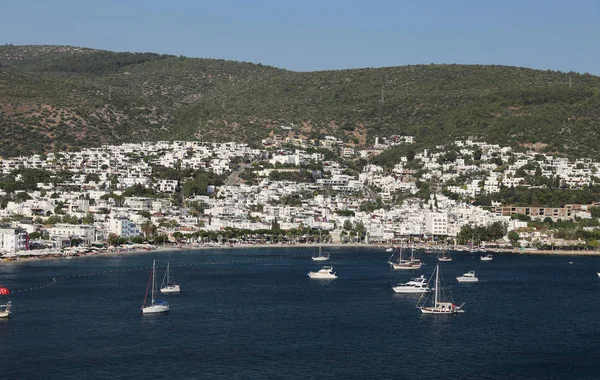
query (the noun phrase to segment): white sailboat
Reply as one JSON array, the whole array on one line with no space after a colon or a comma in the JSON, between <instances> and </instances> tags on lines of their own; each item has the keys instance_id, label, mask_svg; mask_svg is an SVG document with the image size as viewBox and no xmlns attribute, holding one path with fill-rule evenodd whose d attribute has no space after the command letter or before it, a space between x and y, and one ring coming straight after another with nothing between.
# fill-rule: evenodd
<instances>
[{"instance_id":1,"label":"white sailboat","mask_svg":"<svg viewBox=\"0 0 600 380\"><path fill-rule=\"evenodd\" d=\"M402 258L402 253L403 249L402 246L399 246L399 253L397 261L392 260L394 256L395 252L394 251L388 260L388 262L394 270L412 270L421 268L422 264L420 260L414 258L414 249L411 249L411 257L407 260Z\"/></svg>"},{"instance_id":2,"label":"white sailboat","mask_svg":"<svg viewBox=\"0 0 600 380\"><path fill-rule=\"evenodd\" d=\"M326 261L330 259L329 253L322 253L321 240L321 230L319 230L319 247L318 254L317 256L313 256L312 259L314 261Z\"/></svg>"},{"instance_id":3,"label":"white sailboat","mask_svg":"<svg viewBox=\"0 0 600 380\"><path fill-rule=\"evenodd\" d=\"M151 278L148 285L144 299L144 302L142 306L142 314L169 312L169 305L167 301L161 300L156 300L155 297L155 260L153 263L151 274ZM146 303L150 288L151 286L151 300L149 304Z\"/></svg>"},{"instance_id":4,"label":"white sailboat","mask_svg":"<svg viewBox=\"0 0 600 380\"><path fill-rule=\"evenodd\" d=\"M438 260L441 262L450 262L452 261L452 257L448 254L446 248L444 247L443 251L442 249L442 253L439 257L438 255Z\"/></svg>"},{"instance_id":5,"label":"white sailboat","mask_svg":"<svg viewBox=\"0 0 600 380\"><path fill-rule=\"evenodd\" d=\"M180 293L180 285L176 282L171 274L170 269L170 263L168 263L166 272L161 286L160 291L163 294L176 294Z\"/></svg>"},{"instance_id":6,"label":"white sailboat","mask_svg":"<svg viewBox=\"0 0 600 380\"><path fill-rule=\"evenodd\" d=\"M11 313L11 306L12 308L11 302L8 297L10 295L10 291L8 288L0 286L0 318L6 318L10 317Z\"/></svg>"},{"instance_id":7,"label":"white sailboat","mask_svg":"<svg viewBox=\"0 0 600 380\"><path fill-rule=\"evenodd\" d=\"M425 306L429 298L428 296L426 297L421 296L421 297L417 303L417 307L425 314L452 314L465 313L461 306L465 305L457 306L452 302L447 300L442 300L441 285L440 287L439 261L436 266L435 273L436 276L435 285L434 297L430 306Z\"/></svg>"}]
</instances>

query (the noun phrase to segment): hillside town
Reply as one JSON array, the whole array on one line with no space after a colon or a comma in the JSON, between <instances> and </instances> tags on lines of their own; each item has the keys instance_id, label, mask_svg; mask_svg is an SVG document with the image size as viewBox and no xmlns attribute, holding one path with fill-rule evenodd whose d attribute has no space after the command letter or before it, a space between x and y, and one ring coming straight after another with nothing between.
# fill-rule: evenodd
<instances>
[{"instance_id":1,"label":"hillside town","mask_svg":"<svg viewBox=\"0 0 600 380\"><path fill-rule=\"evenodd\" d=\"M383 167L372 162L372 158L397 147L414 145L413 136L376 137L373 146L361 150L329 135L319 141L274 135L257 148L237 142L217 143L196 141L144 142L2 159L0 251L4 257L71 252L82 247L102 247L132 244L143 247L157 242L198 246L268 243L289 244L315 241L315 231L325 232L324 241L335 244L353 243L358 244L390 245L409 240L421 244L477 245L481 247L523 248L584 244L556 237L550 232L528 228L528 221L539 220L559 221L592 219L592 204L567 204L557 207L511 205L496 201L484 206L474 204L471 199L510 188L544 188L550 182L567 189L580 189L600 181L596 176L600 163L587 159L572 160L532 151L520 151L470 139L400 156L393 167ZM492 241L460 237L465 227L490 226L503 225L503 236Z\"/></svg>"}]
</instances>

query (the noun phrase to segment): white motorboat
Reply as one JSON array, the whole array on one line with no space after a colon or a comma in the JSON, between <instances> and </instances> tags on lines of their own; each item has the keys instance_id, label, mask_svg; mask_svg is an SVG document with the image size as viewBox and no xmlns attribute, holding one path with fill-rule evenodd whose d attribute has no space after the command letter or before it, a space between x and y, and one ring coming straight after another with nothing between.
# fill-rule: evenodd
<instances>
[{"instance_id":1,"label":"white motorboat","mask_svg":"<svg viewBox=\"0 0 600 380\"><path fill-rule=\"evenodd\" d=\"M313 279L333 279L337 278L337 276L335 272L333 272L333 267L329 266L325 266L320 269L320 270L316 272L312 272L312 271L308 273L308 276Z\"/></svg>"},{"instance_id":2,"label":"white motorboat","mask_svg":"<svg viewBox=\"0 0 600 380\"><path fill-rule=\"evenodd\" d=\"M179 294L180 292L180 285L176 282L175 281L170 270L170 263L168 263L166 272L161 286L160 291L163 294Z\"/></svg>"},{"instance_id":3,"label":"white motorboat","mask_svg":"<svg viewBox=\"0 0 600 380\"><path fill-rule=\"evenodd\" d=\"M142 307L142 313L145 314L169 312L169 305L167 301L161 300L155 300L155 260L153 263L151 274L151 282L150 280L148 286ZM151 300L149 304L146 303L148 294L150 289L151 285Z\"/></svg>"},{"instance_id":4,"label":"white motorboat","mask_svg":"<svg viewBox=\"0 0 600 380\"><path fill-rule=\"evenodd\" d=\"M402 284L398 284L397 286L393 287L394 292L399 293L405 293L403 294L410 293L414 294L417 293L426 293L431 291L428 285L428 281L423 274L419 278L414 278L407 282Z\"/></svg>"},{"instance_id":5,"label":"white motorboat","mask_svg":"<svg viewBox=\"0 0 600 380\"><path fill-rule=\"evenodd\" d=\"M394 250L394 248L392 247L390 247L386 249L386 252L393 252Z\"/></svg>"},{"instance_id":6,"label":"white motorboat","mask_svg":"<svg viewBox=\"0 0 600 380\"><path fill-rule=\"evenodd\" d=\"M483 261L491 261L493 260L493 256L490 254L486 254L488 255L482 256L481 255L480 260Z\"/></svg>"},{"instance_id":7,"label":"white motorboat","mask_svg":"<svg viewBox=\"0 0 600 380\"><path fill-rule=\"evenodd\" d=\"M414 248L411 249L411 254L410 259L402 259L402 253L403 249L400 245L399 250L398 259L394 261L393 258L395 254L394 251L388 260L388 262L394 270L411 270L420 269L422 265L421 260L414 258Z\"/></svg>"},{"instance_id":8,"label":"white motorboat","mask_svg":"<svg viewBox=\"0 0 600 380\"><path fill-rule=\"evenodd\" d=\"M322 253L321 240L321 230L319 230L319 248L317 256L313 256L312 259L314 261L326 261L330 259L329 253Z\"/></svg>"},{"instance_id":9,"label":"white motorboat","mask_svg":"<svg viewBox=\"0 0 600 380\"><path fill-rule=\"evenodd\" d=\"M12 305L10 300L8 298L10 294L10 290L8 288L0 286L0 318L6 318L10 317L11 313L11 309Z\"/></svg>"},{"instance_id":10,"label":"white motorboat","mask_svg":"<svg viewBox=\"0 0 600 380\"><path fill-rule=\"evenodd\" d=\"M472 270L466 273L461 276L457 277L457 281L460 282L478 282L478 279L475 275L475 271Z\"/></svg>"},{"instance_id":11,"label":"white motorboat","mask_svg":"<svg viewBox=\"0 0 600 380\"><path fill-rule=\"evenodd\" d=\"M464 304L460 306L455 305L447 296L444 301L440 283L440 267L439 262L436 264L435 275L436 275L434 296L429 306L425 306L430 298L429 295L423 294L417 303L417 308L419 308L423 314L435 314L446 315L464 313L462 307Z\"/></svg>"}]
</instances>

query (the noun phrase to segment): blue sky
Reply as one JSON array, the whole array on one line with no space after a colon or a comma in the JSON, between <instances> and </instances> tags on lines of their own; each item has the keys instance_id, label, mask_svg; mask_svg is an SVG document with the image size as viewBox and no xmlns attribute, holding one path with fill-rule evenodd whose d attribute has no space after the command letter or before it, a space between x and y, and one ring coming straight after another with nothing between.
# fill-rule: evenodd
<instances>
[{"instance_id":1,"label":"blue sky","mask_svg":"<svg viewBox=\"0 0 600 380\"><path fill-rule=\"evenodd\" d=\"M436 63L497 64L566 71L588 72L600 76L600 0L545 1L523 0L486 1L451 1L319 0L212 0L105 0L99 1L77 0L0 0L0 43L73 45L116 51L155 52L206 58L219 58L258 63L299 71L307 71Z\"/></svg>"}]
</instances>

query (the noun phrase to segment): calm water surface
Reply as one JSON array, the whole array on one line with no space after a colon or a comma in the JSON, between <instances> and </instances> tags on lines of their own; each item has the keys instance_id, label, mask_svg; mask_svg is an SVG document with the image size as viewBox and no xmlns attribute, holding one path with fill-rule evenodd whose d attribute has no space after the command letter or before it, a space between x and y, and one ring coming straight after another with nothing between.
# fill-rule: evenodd
<instances>
[{"instance_id":1,"label":"calm water surface","mask_svg":"<svg viewBox=\"0 0 600 380\"><path fill-rule=\"evenodd\" d=\"M151 378L202 379L593 379L600 373L600 278L600 257L560 257L495 254L492 262L482 262L470 253L453 253L454 262L442 263L442 277L458 304L465 302L465 314L454 316L423 315L414 307L419 296L394 294L390 287L423 273L429 276L436 262L432 255L422 255L425 264L420 271L392 271L386 263L389 254L380 249L331 249L332 259L326 263L334 266L338 280L310 280L305 274L321 265L310 260L313 250L298 248L155 252L114 257L84 257L76 259L0 264L0 282L13 290L13 317L0 322L0 378L15 379L144 379ZM158 271L161 279L168 260L183 290L179 296L170 296L171 311L163 315L142 315L140 311L153 259L162 267ZM455 277L474 269L481 281L475 284L457 284ZM39 287L52 282L56 278L55 285Z\"/></svg>"}]
</instances>

